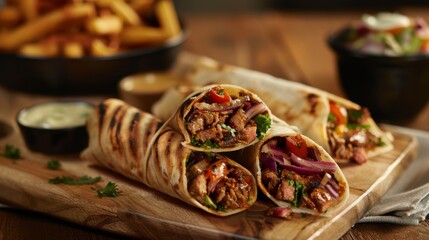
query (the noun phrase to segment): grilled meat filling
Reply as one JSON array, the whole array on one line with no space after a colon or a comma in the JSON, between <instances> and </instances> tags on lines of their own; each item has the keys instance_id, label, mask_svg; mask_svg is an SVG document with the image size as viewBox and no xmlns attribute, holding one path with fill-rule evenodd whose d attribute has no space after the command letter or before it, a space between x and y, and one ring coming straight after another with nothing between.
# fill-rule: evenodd
<instances>
[{"instance_id":1,"label":"grilled meat filling","mask_svg":"<svg viewBox=\"0 0 429 240\"><path fill-rule=\"evenodd\" d=\"M251 202L252 181L252 177L240 169L228 164L225 158L219 155L213 155L208 153L198 152L193 152L189 157L187 165L188 189L192 197L193 197L202 204L215 210L233 209L237 209L245 207Z\"/></svg>"}]
</instances>

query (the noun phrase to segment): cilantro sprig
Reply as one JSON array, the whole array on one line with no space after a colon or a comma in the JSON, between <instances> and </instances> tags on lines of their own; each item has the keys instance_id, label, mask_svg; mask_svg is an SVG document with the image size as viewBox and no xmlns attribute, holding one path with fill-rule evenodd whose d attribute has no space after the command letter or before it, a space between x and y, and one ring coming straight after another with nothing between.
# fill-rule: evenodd
<instances>
[{"instance_id":1,"label":"cilantro sprig","mask_svg":"<svg viewBox=\"0 0 429 240\"><path fill-rule=\"evenodd\" d=\"M2 153L0 153L0 157L1 156L15 160L17 160L21 158L21 153L20 149L10 144L6 144L4 148L4 152Z\"/></svg>"},{"instance_id":2,"label":"cilantro sprig","mask_svg":"<svg viewBox=\"0 0 429 240\"><path fill-rule=\"evenodd\" d=\"M57 160L53 160L55 159L51 160L47 163L47 168L48 168L52 170L57 170L61 167L61 163Z\"/></svg>"},{"instance_id":3,"label":"cilantro sprig","mask_svg":"<svg viewBox=\"0 0 429 240\"><path fill-rule=\"evenodd\" d=\"M98 189L93 189L96 190L98 197L102 198L103 197L115 197L119 195L119 190L117 184L113 182L109 181L104 188Z\"/></svg>"}]
</instances>

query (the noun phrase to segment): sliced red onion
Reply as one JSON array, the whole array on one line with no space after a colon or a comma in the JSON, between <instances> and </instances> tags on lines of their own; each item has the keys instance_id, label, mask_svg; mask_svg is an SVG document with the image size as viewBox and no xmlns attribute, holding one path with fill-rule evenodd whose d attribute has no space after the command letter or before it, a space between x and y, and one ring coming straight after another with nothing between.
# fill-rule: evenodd
<instances>
[{"instance_id":1,"label":"sliced red onion","mask_svg":"<svg viewBox=\"0 0 429 240\"><path fill-rule=\"evenodd\" d=\"M305 167L301 167L293 165L285 165L281 167L283 167L288 170L293 171L299 174L308 175L323 174L324 172L323 170L319 169Z\"/></svg>"},{"instance_id":2,"label":"sliced red onion","mask_svg":"<svg viewBox=\"0 0 429 240\"><path fill-rule=\"evenodd\" d=\"M308 147L307 149L308 153L308 157L317 161L322 161L321 155L319 151L320 150L316 150L318 149L312 147Z\"/></svg>"},{"instance_id":3,"label":"sliced red onion","mask_svg":"<svg viewBox=\"0 0 429 240\"><path fill-rule=\"evenodd\" d=\"M278 155L280 156L287 157L285 150L277 146L277 141L275 140L269 140L262 146L261 151L261 152L266 153L270 153L274 155Z\"/></svg>"},{"instance_id":4,"label":"sliced red onion","mask_svg":"<svg viewBox=\"0 0 429 240\"><path fill-rule=\"evenodd\" d=\"M250 108L245 112L245 113L248 119L252 119L254 117L259 114L267 111L267 109L263 103L261 102L255 104Z\"/></svg>"},{"instance_id":5,"label":"sliced red onion","mask_svg":"<svg viewBox=\"0 0 429 240\"><path fill-rule=\"evenodd\" d=\"M337 198L339 197L339 194L337 190L335 189L334 188L331 184L330 186L330 183L329 183L325 185L325 188L332 197Z\"/></svg>"},{"instance_id":6,"label":"sliced red onion","mask_svg":"<svg viewBox=\"0 0 429 240\"><path fill-rule=\"evenodd\" d=\"M330 174L329 173L325 173L322 179L319 184L320 187L324 187L331 179L332 178Z\"/></svg>"},{"instance_id":7,"label":"sliced red onion","mask_svg":"<svg viewBox=\"0 0 429 240\"><path fill-rule=\"evenodd\" d=\"M299 157L292 153L291 154L291 162L299 166L310 168L313 168L321 170L325 172L329 172L332 173L336 171L336 164L332 162L318 161L312 161L303 159Z\"/></svg>"},{"instance_id":8,"label":"sliced red onion","mask_svg":"<svg viewBox=\"0 0 429 240\"><path fill-rule=\"evenodd\" d=\"M207 187L208 192L211 193L214 191L217 185L220 181L221 180L223 179L221 178L219 178L215 181L209 181L209 183Z\"/></svg>"},{"instance_id":9,"label":"sliced red onion","mask_svg":"<svg viewBox=\"0 0 429 240\"><path fill-rule=\"evenodd\" d=\"M384 54L385 48L383 44L371 41L367 41L359 50L365 53L374 54Z\"/></svg>"},{"instance_id":10,"label":"sliced red onion","mask_svg":"<svg viewBox=\"0 0 429 240\"><path fill-rule=\"evenodd\" d=\"M329 181L329 185L330 184L337 190L340 188L336 181L333 179L332 179Z\"/></svg>"},{"instance_id":11,"label":"sliced red onion","mask_svg":"<svg viewBox=\"0 0 429 240\"><path fill-rule=\"evenodd\" d=\"M260 156L260 162L261 166L263 169L267 169L267 168L277 173L277 166L275 162L269 155L270 154L265 153L261 153Z\"/></svg>"},{"instance_id":12,"label":"sliced red onion","mask_svg":"<svg viewBox=\"0 0 429 240\"><path fill-rule=\"evenodd\" d=\"M281 167L284 167L286 165L291 165L291 162L284 157L279 155L272 155L270 156L274 159L273 160L279 163Z\"/></svg>"}]
</instances>

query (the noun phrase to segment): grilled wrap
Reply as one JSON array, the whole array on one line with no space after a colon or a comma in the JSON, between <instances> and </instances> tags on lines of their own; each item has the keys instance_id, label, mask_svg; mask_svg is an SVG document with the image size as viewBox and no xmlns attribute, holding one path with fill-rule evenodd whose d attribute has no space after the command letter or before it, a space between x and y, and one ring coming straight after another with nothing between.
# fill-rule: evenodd
<instances>
[{"instance_id":1,"label":"grilled wrap","mask_svg":"<svg viewBox=\"0 0 429 240\"><path fill-rule=\"evenodd\" d=\"M187 78L196 85L215 84L234 84L245 88L257 94L267 105L271 109L272 113L289 124L297 126L303 134L314 140L330 153L337 162L350 162L365 163L367 159L389 151L393 148L393 137L390 133L382 131L371 117L368 110L348 100L321 90L298 83L277 78L270 75L233 66L224 65L208 58L198 58L194 67Z\"/></svg>"},{"instance_id":2,"label":"grilled wrap","mask_svg":"<svg viewBox=\"0 0 429 240\"><path fill-rule=\"evenodd\" d=\"M178 108L177 112L168 121L171 125L180 131L185 136L184 146L191 149L200 151L221 152L227 152L242 149L255 143L262 138L270 127L273 119L270 111L263 101L255 94L241 87L227 84L221 84L219 85L210 85L199 89L188 96Z\"/></svg>"},{"instance_id":3,"label":"grilled wrap","mask_svg":"<svg viewBox=\"0 0 429 240\"><path fill-rule=\"evenodd\" d=\"M101 103L88 119L87 128L89 135L89 146L81 154L81 158L93 162L117 172L127 177L138 181L150 187L218 216L226 216L246 210L256 201L257 195L256 181L250 172L239 164L228 158L219 154L199 152L185 148L181 143L185 140L180 133L168 127L164 127L161 121L148 113L142 112L120 100L114 99L107 99ZM233 188L237 194L230 194Z\"/></svg>"},{"instance_id":4,"label":"grilled wrap","mask_svg":"<svg viewBox=\"0 0 429 240\"><path fill-rule=\"evenodd\" d=\"M346 179L341 170L336 163L323 148L307 137L284 125L275 124L270 130L265 138L249 148L244 149L242 160L242 164L251 170L256 179L259 187L263 193L280 207L291 208L293 212L304 213L325 216L330 216L339 211L348 198L349 194L349 187Z\"/></svg>"}]
</instances>

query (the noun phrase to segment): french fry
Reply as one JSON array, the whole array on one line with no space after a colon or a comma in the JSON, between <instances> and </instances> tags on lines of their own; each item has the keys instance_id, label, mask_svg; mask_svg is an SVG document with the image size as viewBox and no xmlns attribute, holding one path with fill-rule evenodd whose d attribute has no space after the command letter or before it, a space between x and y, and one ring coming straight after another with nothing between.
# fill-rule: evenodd
<instances>
[{"instance_id":1,"label":"french fry","mask_svg":"<svg viewBox=\"0 0 429 240\"><path fill-rule=\"evenodd\" d=\"M105 15L107 16L96 17L98 18L93 18L87 21L86 26L87 29L90 33L98 35L117 34L122 31L123 26L122 22L119 17L118 17L114 15Z\"/></svg>"},{"instance_id":2,"label":"french fry","mask_svg":"<svg viewBox=\"0 0 429 240\"><path fill-rule=\"evenodd\" d=\"M41 38L55 31L65 24L68 23L84 20L95 13L95 9L93 5L89 4L83 4L79 5L71 5L62 9L59 9L52 12L27 23L8 33L2 33L0 36L0 49L6 51L12 51L16 49L23 44L31 42Z\"/></svg>"},{"instance_id":3,"label":"french fry","mask_svg":"<svg viewBox=\"0 0 429 240\"><path fill-rule=\"evenodd\" d=\"M151 9L153 8L154 4L154 0L134 0L129 3L129 5L138 13L143 13L147 12Z\"/></svg>"},{"instance_id":4,"label":"french fry","mask_svg":"<svg viewBox=\"0 0 429 240\"><path fill-rule=\"evenodd\" d=\"M181 30L177 15L172 1L170 0L162 0L158 1L155 7L155 12L162 28L166 33L168 37L172 37L177 35L179 34Z\"/></svg>"},{"instance_id":5,"label":"french fry","mask_svg":"<svg viewBox=\"0 0 429 240\"><path fill-rule=\"evenodd\" d=\"M25 44L19 49L19 53L23 55L35 57L50 57L58 55L59 51L59 49L58 44L54 43L50 42L52 43L33 43Z\"/></svg>"},{"instance_id":6,"label":"french fry","mask_svg":"<svg viewBox=\"0 0 429 240\"><path fill-rule=\"evenodd\" d=\"M160 44L173 39L172 36L179 36L181 30L172 0L4 0L5 5L0 8L0 51L7 52L15 52L31 56L56 56L60 55L72 58L79 58L87 54L97 56L110 56L130 47L136 47ZM151 26L151 21L145 22L146 18L139 17L149 13L158 19L160 27Z\"/></svg>"},{"instance_id":7,"label":"french fry","mask_svg":"<svg viewBox=\"0 0 429 240\"><path fill-rule=\"evenodd\" d=\"M140 25L141 21L139 15L135 12L133 8L132 8L125 2L121 0L110 0L110 7L115 14L119 16L128 24L133 26Z\"/></svg>"},{"instance_id":8,"label":"french fry","mask_svg":"<svg viewBox=\"0 0 429 240\"><path fill-rule=\"evenodd\" d=\"M104 42L99 39L95 39L92 43L91 48L91 54L95 56L110 56L116 53L117 51L117 49L111 48L107 46Z\"/></svg>"},{"instance_id":9,"label":"french fry","mask_svg":"<svg viewBox=\"0 0 429 240\"><path fill-rule=\"evenodd\" d=\"M64 56L72 58L78 58L84 56L85 52L84 53L84 48L82 44L78 42L74 41L70 42L66 42L63 47Z\"/></svg>"},{"instance_id":10,"label":"french fry","mask_svg":"<svg viewBox=\"0 0 429 240\"><path fill-rule=\"evenodd\" d=\"M145 26L136 26L134 27L130 27L123 30L120 35L120 40L122 44L130 46L135 46L159 44L165 41L169 38L162 29L158 28L151 27Z\"/></svg>"},{"instance_id":11,"label":"french fry","mask_svg":"<svg viewBox=\"0 0 429 240\"><path fill-rule=\"evenodd\" d=\"M6 6L8 7L1 8L0 11L0 26L10 26L15 25L21 21L22 19L22 15L20 11L17 7L13 6Z\"/></svg>"},{"instance_id":12,"label":"french fry","mask_svg":"<svg viewBox=\"0 0 429 240\"><path fill-rule=\"evenodd\" d=\"M27 21L31 21L38 17L38 0L18 0L18 4L26 20Z\"/></svg>"}]
</instances>

